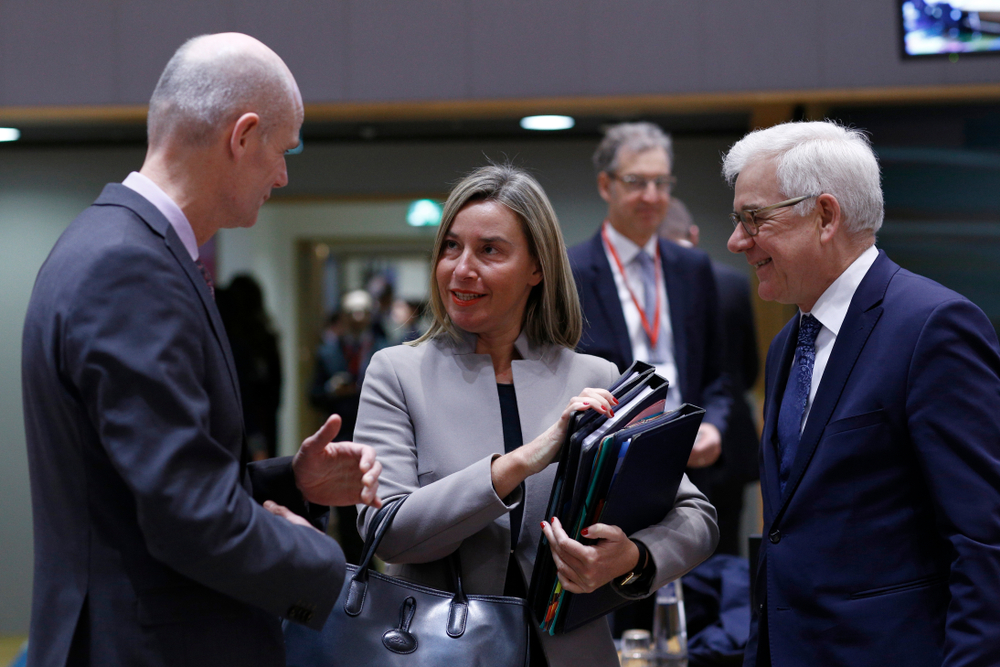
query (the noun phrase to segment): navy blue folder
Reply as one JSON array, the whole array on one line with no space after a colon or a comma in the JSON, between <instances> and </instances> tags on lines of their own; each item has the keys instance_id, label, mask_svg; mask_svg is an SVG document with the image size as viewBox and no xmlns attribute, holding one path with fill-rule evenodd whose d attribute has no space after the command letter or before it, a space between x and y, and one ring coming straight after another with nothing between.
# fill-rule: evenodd
<instances>
[{"instance_id":1,"label":"navy blue folder","mask_svg":"<svg viewBox=\"0 0 1000 667\"><path fill-rule=\"evenodd\" d=\"M575 420L563 449L550 497L549 516L556 516L570 535L579 539L579 530L594 523L616 525L629 535L663 519L671 509L704 413L702 408L687 404L666 414L658 409L666 395L667 382L647 368L629 369L611 389L621 401L616 408L617 418L610 426L607 418L586 413L583 419ZM574 594L561 589L547 540L543 537L539 544L527 600L539 629L554 635L573 630L632 601L618 594L609 583L590 594ZM592 437L602 426L606 431L599 438Z\"/></svg>"}]
</instances>

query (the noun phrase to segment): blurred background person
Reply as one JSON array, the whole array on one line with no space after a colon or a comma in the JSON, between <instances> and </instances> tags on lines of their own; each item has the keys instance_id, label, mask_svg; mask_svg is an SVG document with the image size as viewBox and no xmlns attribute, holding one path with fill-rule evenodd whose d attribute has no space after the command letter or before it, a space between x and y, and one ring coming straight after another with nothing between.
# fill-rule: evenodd
<instances>
[{"instance_id":1,"label":"blurred background person","mask_svg":"<svg viewBox=\"0 0 1000 667\"><path fill-rule=\"evenodd\" d=\"M262 290L257 281L249 275L236 275L225 288L216 290L217 303L232 350L238 376L249 450L254 461L277 456L278 412L281 400L282 370L277 337L265 308Z\"/></svg>"},{"instance_id":2,"label":"blurred background person","mask_svg":"<svg viewBox=\"0 0 1000 667\"><path fill-rule=\"evenodd\" d=\"M651 363L670 384L666 409L673 409L685 402L703 407L707 411L688 463L691 481L704 490L711 485L707 468L718 460L732 400L721 367L722 348L717 291L710 261L705 253L661 240L656 234L671 205L671 192L674 182L671 138L653 123L622 123L608 128L593 157L599 194L608 203L607 216L592 238L568 250L584 316L584 330L576 350L613 361L622 372L635 360ZM617 637L627 628L652 628L653 602L652 597L615 612L614 630Z\"/></svg>"},{"instance_id":3,"label":"blurred background person","mask_svg":"<svg viewBox=\"0 0 1000 667\"><path fill-rule=\"evenodd\" d=\"M345 293L341 299L341 310L330 315L316 354L316 366L309 396L311 404L325 414L339 414L343 421L338 440L352 440L361 385L367 368L373 354L387 344L381 332L373 326L373 299L366 290L358 289Z\"/></svg>"},{"instance_id":4,"label":"blurred background person","mask_svg":"<svg viewBox=\"0 0 1000 667\"><path fill-rule=\"evenodd\" d=\"M323 414L324 419L333 413L341 416L342 426L334 440L353 440L360 393L365 374L373 354L387 345L384 338L373 326L372 317L374 300L365 289L348 291L341 297L341 310L331 314L316 353L316 365L309 395L310 403ZM340 543L348 563L358 564L363 547L363 540L354 529L357 521L357 510L352 506L336 507L336 524L330 526L329 531Z\"/></svg>"},{"instance_id":5,"label":"blurred background person","mask_svg":"<svg viewBox=\"0 0 1000 667\"><path fill-rule=\"evenodd\" d=\"M745 486L759 478L758 454L759 440L757 428L747 393L756 383L759 369L756 328L750 294L750 282L745 274L725 264L711 261L721 310L722 368L728 378L733 399L722 442L722 454L717 462L706 470L705 485L700 487L717 509L720 541L716 552L737 555L742 552L739 538ZM699 229L683 201L673 196L667 215L659 229L660 236L686 247L697 247L700 236Z\"/></svg>"},{"instance_id":6,"label":"blurred background person","mask_svg":"<svg viewBox=\"0 0 1000 667\"><path fill-rule=\"evenodd\" d=\"M386 336L388 344L397 344L414 341L420 337L426 329L422 320L422 314L426 308L420 302L396 298L392 304L389 314Z\"/></svg>"},{"instance_id":7,"label":"blurred background person","mask_svg":"<svg viewBox=\"0 0 1000 667\"><path fill-rule=\"evenodd\" d=\"M588 592L610 582L626 597L641 597L692 568L710 555L718 538L713 508L686 477L681 484L674 509L659 523L627 536L617 527L594 523L586 535L598 541L589 547L569 538L557 520L550 523L546 511L558 455L571 415L592 408L608 415L615 401L606 389L620 374L614 363L574 352L582 327L580 310L558 222L544 191L529 174L508 166L486 166L471 173L454 188L447 201L433 251L430 299L434 321L429 331L413 345L394 346L375 354L363 388L355 439L373 445L384 467L379 486L386 499L409 494L382 541L379 554L398 576L439 588L447 586L447 556L458 550L467 593L525 596L542 532L548 537L563 586L571 592ZM603 617L562 636L531 632L531 665L618 665L608 622ZM364 512L360 529L366 529L375 513Z\"/></svg>"}]
</instances>

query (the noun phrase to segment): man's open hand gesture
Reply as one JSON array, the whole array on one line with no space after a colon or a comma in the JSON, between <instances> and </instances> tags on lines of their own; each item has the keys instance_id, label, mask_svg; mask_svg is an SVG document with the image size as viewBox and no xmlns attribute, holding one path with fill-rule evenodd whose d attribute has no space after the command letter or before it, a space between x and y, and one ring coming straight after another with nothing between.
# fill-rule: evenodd
<instances>
[{"instance_id":1,"label":"man's open hand gesture","mask_svg":"<svg viewBox=\"0 0 1000 667\"><path fill-rule=\"evenodd\" d=\"M312 503L329 506L343 506L362 503L379 509L382 503L377 493L379 476L382 468L372 447L348 441L332 442L340 429L342 421L338 415L332 415L314 435L306 439L294 457L292 464L297 486L306 500Z\"/></svg>"}]
</instances>

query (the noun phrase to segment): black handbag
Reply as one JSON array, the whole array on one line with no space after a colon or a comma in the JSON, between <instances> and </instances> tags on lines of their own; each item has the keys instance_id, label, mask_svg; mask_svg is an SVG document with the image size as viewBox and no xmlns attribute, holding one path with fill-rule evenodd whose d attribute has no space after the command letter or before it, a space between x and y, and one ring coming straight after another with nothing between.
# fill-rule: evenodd
<instances>
[{"instance_id":1,"label":"black handbag","mask_svg":"<svg viewBox=\"0 0 1000 667\"><path fill-rule=\"evenodd\" d=\"M443 666L456 667L470 666L519 667L528 665L527 602L521 598L489 595L466 595L462 590L461 569L457 551L447 558L454 583L454 594L379 573L371 567L372 558L384 534L406 497L383 505L369 528L360 565L347 565L347 575L339 597L323 628L319 632L285 620L284 627L287 667Z\"/></svg>"}]
</instances>

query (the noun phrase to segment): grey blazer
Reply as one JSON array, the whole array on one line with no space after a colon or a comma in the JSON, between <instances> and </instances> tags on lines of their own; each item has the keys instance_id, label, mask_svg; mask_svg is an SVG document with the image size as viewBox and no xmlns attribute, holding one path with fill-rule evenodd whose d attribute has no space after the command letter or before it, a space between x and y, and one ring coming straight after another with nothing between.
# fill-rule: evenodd
<instances>
[{"instance_id":1,"label":"grey blazer","mask_svg":"<svg viewBox=\"0 0 1000 667\"><path fill-rule=\"evenodd\" d=\"M378 555L389 564L391 573L434 587L447 588L449 580L441 559L459 548L466 592L481 594L503 594L510 543L509 511L525 502L524 519L515 553L519 566L529 582L556 464L526 480L523 494L520 488L501 500L492 486L491 461L504 452L500 406L494 371L489 355L474 354L475 336L468 335L458 343L446 336L414 347L398 346L379 351L372 359L361 394L355 440L375 447L381 464L380 494L384 499L410 494L383 540ZM523 333L515 345L522 359L513 361L513 375L523 439L528 443L556 421L570 399L586 387L608 387L620 373L613 363L558 347L532 348ZM651 591L690 570L713 552L718 537L714 508L685 477L678 492L675 507L661 522L631 535L646 544L657 566ZM607 620L602 619L559 637L541 636L550 664L618 665ZM364 531L374 513L359 505L359 529Z\"/></svg>"}]
</instances>

